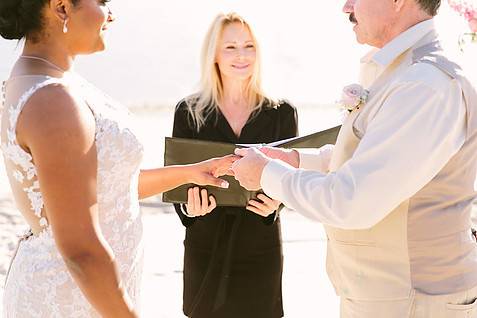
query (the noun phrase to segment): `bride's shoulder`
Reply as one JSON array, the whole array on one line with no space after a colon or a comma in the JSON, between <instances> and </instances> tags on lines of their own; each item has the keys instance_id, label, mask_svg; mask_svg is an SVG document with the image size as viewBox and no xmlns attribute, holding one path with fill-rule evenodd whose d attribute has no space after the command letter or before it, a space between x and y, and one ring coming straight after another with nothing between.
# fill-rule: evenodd
<instances>
[{"instance_id":1,"label":"bride's shoulder","mask_svg":"<svg viewBox=\"0 0 477 318\"><path fill-rule=\"evenodd\" d=\"M26 100L18 120L17 125L18 138L27 140L37 140L41 138L50 139L60 138L68 134L85 135L89 135L94 129L95 122L94 117L89 108L81 98L70 87L63 83L59 82L55 82L38 89Z\"/></svg>"}]
</instances>

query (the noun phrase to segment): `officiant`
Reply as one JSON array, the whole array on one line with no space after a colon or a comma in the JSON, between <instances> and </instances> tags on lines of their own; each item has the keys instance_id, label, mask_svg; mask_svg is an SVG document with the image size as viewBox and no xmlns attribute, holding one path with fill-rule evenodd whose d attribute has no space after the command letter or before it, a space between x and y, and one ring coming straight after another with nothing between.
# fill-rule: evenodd
<instances>
[{"instance_id":1,"label":"officiant","mask_svg":"<svg viewBox=\"0 0 477 318\"><path fill-rule=\"evenodd\" d=\"M282 295L282 254L279 216L277 210L281 203L263 194L249 201L247 207L217 207L216 200L203 189L189 188L187 205L176 204L175 208L186 230L184 264L184 282L183 311L186 316L196 318L244 318L278 318L283 316ZM297 110L286 101L277 101L265 95L261 87L260 58L259 46L250 26L241 16L232 13L218 15L210 27L203 44L201 64L202 73L199 92L180 101L176 108L172 136L193 139L234 143L266 143L297 136Z\"/></svg>"}]
</instances>

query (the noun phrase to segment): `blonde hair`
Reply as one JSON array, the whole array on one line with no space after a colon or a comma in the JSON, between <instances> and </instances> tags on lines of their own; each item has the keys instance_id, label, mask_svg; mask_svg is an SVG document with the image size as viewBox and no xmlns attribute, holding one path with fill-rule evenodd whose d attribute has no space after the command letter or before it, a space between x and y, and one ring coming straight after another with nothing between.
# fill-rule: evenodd
<instances>
[{"instance_id":1,"label":"blonde hair","mask_svg":"<svg viewBox=\"0 0 477 318\"><path fill-rule=\"evenodd\" d=\"M209 116L213 113L218 113L219 104L224 92L219 68L216 62L216 54L219 40L225 27L234 23L240 23L248 29L250 33L255 46L256 54L256 60L254 64L254 69L249 81L246 89L247 99L251 109L252 116L257 113L264 106L266 101L273 103L271 99L265 96L261 84L261 69L260 50L255 36L250 26L243 17L235 13L222 14L221 12L215 19L209 28L203 43L201 55L201 76L199 88L199 92L186 98L186 104L194 125L198 132Z\"/></svg>"}]
</instances>

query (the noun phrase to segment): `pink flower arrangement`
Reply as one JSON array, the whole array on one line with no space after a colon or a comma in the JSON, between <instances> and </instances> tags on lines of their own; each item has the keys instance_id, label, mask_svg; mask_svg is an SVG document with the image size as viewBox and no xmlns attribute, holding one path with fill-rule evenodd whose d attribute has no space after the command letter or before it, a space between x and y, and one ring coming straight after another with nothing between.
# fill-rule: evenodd
<instances>
[{"instance_id":1,"label":"pink flower arrangement","mask_svg":"<svg viewBox=\"0 0 477 318\"><path fill-rule=\"evenodd\" d=\"M468 21L470 29L472 33L477 33L477 0L448 0L450 7L462 16Z\"/></svg>"},{"instance_id":2,"label":"pink flower arrangement","mask_svg":"<svg viewBox=\"0 0 477 318\"><path fill-rule=\"evenodd\" d=\"M342 93L342 97L339 103L342 107L350 112L355 109L359 109L359 106L365 103L368 98L369 92L360 85L358 84L351 84L344 88Z\"/></svg>"},{"instance_id":3,"label":"pink flower arrangement","mask_svg":"<svg viewBox=\"0 0 477 318\"><path fill-rule=\"evenodd\" d=\"M477 32L477 18L474 18L469 21L469 25L472 32L475 33Z\"/></svg>"}]
</instances>

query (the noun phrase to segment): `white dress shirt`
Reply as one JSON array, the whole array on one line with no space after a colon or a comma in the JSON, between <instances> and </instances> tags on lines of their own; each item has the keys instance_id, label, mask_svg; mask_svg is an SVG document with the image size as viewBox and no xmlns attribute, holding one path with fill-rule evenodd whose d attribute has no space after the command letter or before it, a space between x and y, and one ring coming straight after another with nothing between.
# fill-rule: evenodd
<instances>
[{"instance_id":1,"label":"white dress shirt","mask_svg":"<svg viewBox=\"0 0 477 318\"><path fill-rule=\"evenodd\" d=\"M466 135L466 110L459 83L431 65L422 63L410 65L403 62L401 69L395 70L392 84L378 110L355 123L361 141L353 156L336 171L327 173L332 147L322 148L313 153L300 151L300 168L296 169L278 160L270 161L263 171L260 184L267 195L282 202L287 206L310 218L331 226L346 229L363 229L372 227L384 218L402 202L412 196L430 181L462 146ZM401 34L380 50L374 50L362 60L361 82L366 88L397 59L406 59L407 51L427 34L434 30L433 20L420 23Z\"/></svg>"}]
</instances>

